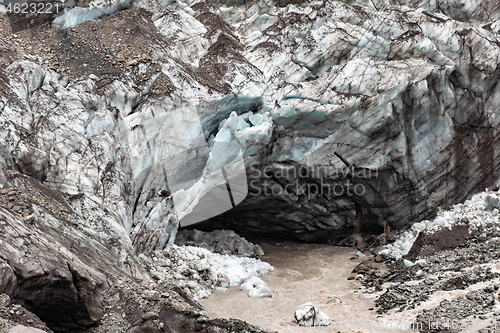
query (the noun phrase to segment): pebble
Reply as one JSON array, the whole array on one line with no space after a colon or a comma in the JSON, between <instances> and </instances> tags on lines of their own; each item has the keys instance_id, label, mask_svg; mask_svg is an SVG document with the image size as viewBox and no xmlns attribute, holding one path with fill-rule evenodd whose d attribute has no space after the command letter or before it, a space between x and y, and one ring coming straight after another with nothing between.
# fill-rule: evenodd
<instances>
[{"instance_id":1,"label":"pebble","mask_svg":"<svg viewBox=\"0 0 500 333\"><path fill-rule=\"evenodd\" d=\"M341 302L341 300L339 298L335 297L331 299L328 303L329 304L340 304Z\"/></svg>"},{"instance_id":2,"label":"pebble","mask_svg":"<svg viewBox=\"0 0 500 333\"><path fill-rule=\"evenodd\" d=\"M159 292L154 290L148 290L144 291L143 297L148 300L152 301L156 301L160 300L161 296Z\"/></svg>"},{"instance_id":3,"label":"pebble","mask_svg":"<svg viewBox=\"0 0 500 333\"><path fill-rule=\"evenodd\" d=\"M147 312L142 315L142 318L145 320L156 319L158 318L158 314L154 312L150 311L151 312Z\"/></svg>"},{"instance_id":4,"label":"pebble","mask_svg":"<svg viewBox=\"0 0 500 333\"><path fill-rule=\"evenodd\" d=\"M33 222L35 219L35 215L32 214L24 217L23 216L24 221L29 222Z\"/></svg>"}]
</instances>

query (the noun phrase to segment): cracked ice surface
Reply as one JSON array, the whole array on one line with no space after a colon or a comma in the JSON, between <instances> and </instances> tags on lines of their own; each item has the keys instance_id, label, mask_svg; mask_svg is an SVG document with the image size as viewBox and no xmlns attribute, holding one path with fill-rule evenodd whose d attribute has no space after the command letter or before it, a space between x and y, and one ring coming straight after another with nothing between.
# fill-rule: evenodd
<instances>
[{"instance_id":1,"label":"cracked ice surface","mask_svg":"<svg viewBox=\"0 0 500 333\"><path fill-rule=\"evenodd\" d=\"M461 202L469 195L495 183L499 175L498 148L499 73L497 67L500 62L498 6L494 1L400 1L398 6L382 1L307 1L280 7L260 0L245 6L213 6L197 2L143 2L91 1L88 8L73 8L54 23L71 28L54 38L51 58L10 59L0 70L1 169L17 169L71 195L83 193L112 211L139 251L159 250L172 242L179 222L214 207L200 205L204 198L231 185L238 203L248 191L234 182L244 166L251 182L251 193L239 206L217 219L225 225L251 233L272 234L302 240L334 243L352 229L355 202L363 207L363 226L376 233L386 221L396 229L429 217L439 204ZM326 168L342 172L345 168L334 152L346 158L360 172L371 173L371 177L354 180L366 188L364 195L313 193L294 186L307 184L349 189L347 173L338 172L336 177L284 175L282 170ZM232 207L227 198L218 203L220 213ZM85 43L100 39L104 42L93 48ZM83 43L77 35L95 34ZM148 38L133 39L135 30ZM100 59L94 69L92 59ZM91 56L82 58L87 49Z\"/></svg>"}]
</instances>

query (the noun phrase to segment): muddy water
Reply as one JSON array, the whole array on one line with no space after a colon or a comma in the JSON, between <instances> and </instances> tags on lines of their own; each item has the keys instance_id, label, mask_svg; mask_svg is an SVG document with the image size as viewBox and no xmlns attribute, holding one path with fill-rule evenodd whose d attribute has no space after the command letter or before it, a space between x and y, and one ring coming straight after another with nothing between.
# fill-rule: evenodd
<instances>
[{"instance_id":1,"label":"muddy water","mask_svg":"<svg viewBox=\"0 0 500 333\"><path fill-rule=\"evenodd\" d=\"M357 249L314 244L303 244L279 243L277 244L261 244L266 254L261 259L270 263L275 267L275 271L261 279L273 290L273 297L260 299L248 297L246 292L239 291L239 287L232 287L225 291L216 291L207 299L199 301L207 310L225 318L238 318L269 330L274 330L285 333L320 332L418 332L410 329L396 329L397 320L386 317L381 319L374 310L368 310L374 307L374 295L361 292L359 288L361 284L354 280L346 280L350 276L354 276L351 272L355 265L363 260L349 260L356 254ZM297 306L307 302L313 302L317 307L325 312L333 321L332 325L325 327L299 327L293 324L293 315ZM341 304L328 304L335 297L341 300ZM400 328L407 323L399 323Z\"/></svg>"}]
</instances>

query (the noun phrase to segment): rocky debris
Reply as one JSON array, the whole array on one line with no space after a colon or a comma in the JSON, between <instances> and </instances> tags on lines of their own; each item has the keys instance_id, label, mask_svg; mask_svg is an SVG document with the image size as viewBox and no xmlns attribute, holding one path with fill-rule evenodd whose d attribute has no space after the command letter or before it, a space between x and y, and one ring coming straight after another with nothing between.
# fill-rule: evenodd
<instances>
[{"instance_id":1,"label":"rocky debris","mask_svg":"<svg viewBox=\"0 0 500 333\"><path fill-rule=\"evenodd\" d=\"M472 316L476 316L484 314L491 311L495 304L495 293L493 288L485 288L481 290L471 292L466 295L460 296L450 300L443 300L436 308L429 310L424 310L423 313L417 316L416 321L423 324L419 331L423 333L432 332L442 332L447 330L454 331L467 325L467 319Z\"/></svg>"},{"instance_id":2,"label":"rocky debris","mask_svg":"<svg viewBox=\"0 0 500 333\"><path fill-rule=\"evenodd\" d=\"M378 308L377 310L380 314L386 312L392 309L396 309L399 311L403 311L414 308L417 305L424 301L428 300L431 288L427 288L420 286L409 286L404 284L400 284L389 288L385 293L378 297L375 303Z\"/></svg>"},{"instance_id":3,"label":"rocky debris","mask_svg":"<svg viewBox=\"0 0 500 333\"><path fill-rule=\"evenodd\" d=\"M263 256L264 252L259 245L251 243L231 230L217 230L210 232L206 232L194 229L195 230L181 230L177 232L175 244L181 246L185 245L190 246L196 246L204 248L216 253L252 257Z\"/></svg>"},{"instance_id":4,"label":"rocky debris","mask_svg":"<svg viewBox=\"0 0 500 333\"><path fill-rule=\"evenodd\" d=\"M485 202L487 202L493 209L496 208L496 209L500 208L500 198L495 194L487 194L485 198Z\"/></svg>"},{"instance_id":5,"label":"rocky debris","mask_svg":"<svg viewBox=\"0 0 500 333\"><path fill-rule=\"evenodd\" d=\"M115 283L105 292L104 303L104 315L98 327L91 330L97 333L146 332L158 333L163 332L222 332L226 333L235 332L265 333L261 329L238 320L230 319L211 318L205 315L202 307L196 302L188 297L183 289L168 283L157 284L153 283L139 283L120 277L114 277ZM153 295L154 291L154 297L143 297L147 295Z\"/></svg>"},{"instance_id":6,"label":"rocky debris","mask_svg":"<svg viewBox=\"0 0 500 333\"><path fill-rule=\"evenodd\" d=\"M405 258L412 260L419 254L422 248L427 254L447 248L452 248L456 246L463 246L468 234L472 236L471 239L480 239L484 241L488 239L484 233L497 237L500 233L497 229L498 219L498 212L486 201L488 196L497 196L498 192L487 189L483 192L477 193L463 203L459 203L451 207L439 209L437 216L434 219L421 221L413 224L407 231L401 232L391 244L376 247L373 251L378 254L392 258L398 259ZM420 238L419 243L412 248L417 238Z\"/></svg>"},{"instance_id":7,"label":"rocky debris","mask_svg":"<svg viewBox=\"0 0 500 333\"><path fill-rule=\"evenodd\" d=\"M393 309L400 311L416 308L422 302L427 300L438 290L448 291L465 289L478 283L499 278L500 274L492 271L492 268L484 265L500 259L500 255L494 252L495 247L500 246L500 239L490 239L487 243L468 240L468 246L454 249L442 250L427 256L419 256L419 263L408 268L400 261L389 264L390 272L386 274L368 275L361 281L367 288L381 286L378 288L382 291L382 285L387 282L393 283L379 296L375 302L378 308L378 312L383 313Z\"/></svg>"},{"instance_id":8,"label":"rocky debris","mask_svg":"<svg viewBox=\"0 0 500 333\"><path fill-rule=\"evenodd\" d=\"M0 332L17 333L23 333L21 332L31 333L52 332L52 330L48 328L44 322L40 320L37 316L19 304L0 305ZM5 294L1 294L1 298L5 301Z\"/></svg>"},{"instance_id":9,"label":"rocky debris","mask_svg":"<svg viewBox=\"0 0 500 333\"><path fill-rule=\"evenodd\" d=\"M249 297L254 298L263 298L272 297L271 290L266 283L259 278L254 276L244 279L240 289L243 291L247 291Z\"/></svg>"},{"instance_id":10,"label":"rocky debris","mask_svg":"<svg viewBox=\"0 0 500 333\"><path fill-rule=\"evenodd\" d=\"M298 306L295 312L294 316L296 323L300 326L312 327L319 326L327 326L331 324L330 318L322 311L318 309L310 302Z\"/></svg>"},{"instance_id":11,"label":"rocky debris","mask_svg":"<svg viewBox=\"0 0 500 333\"><path fill-rule=\"evenodd\" d=\"M21 188L18 190L9 190L6 188L0 190L0 206L8 209L22 216L26 222L32 222L36 219L34 206L42 209L46 209L59 218L66 220L67 222L76 224L77 222L71 219L69 215L73 213L72 209L66 201L64 194L44 186L38 181L14 172L7 172L7 177L13 182L15 186ZM19 182L18 179L24 179Z\"/></svg>"},{"instance_id":12,"label":"rocky debris","mask_svg":"<svg viewBox=\"0 0 500 333\"><path fill-rule=\"evenodd\" d=\"M354 267L353 273L362 285L360 289L362 293L374 294L376 309L380 315L391 316L398 312L397 316L403 319L406 313L413 319L412 328L424 332L458 332L463 330L483 332L494 331L498 329L496 325L498 294L500 283L500 275L498 271L500 239L500 228L499 217L487 198L498 194L487 189L485 192L475 195L464 203L442 209L433 221L425 221L414 224L411 229L416 229L416 234L412 230L403 232L395 242L384 247L387 251L372 249L374 253L384 253L363 260ZM383 273L375 266L384 264ZM404 257L400 254L408 252Z\"/></svg>"}]
</instances>

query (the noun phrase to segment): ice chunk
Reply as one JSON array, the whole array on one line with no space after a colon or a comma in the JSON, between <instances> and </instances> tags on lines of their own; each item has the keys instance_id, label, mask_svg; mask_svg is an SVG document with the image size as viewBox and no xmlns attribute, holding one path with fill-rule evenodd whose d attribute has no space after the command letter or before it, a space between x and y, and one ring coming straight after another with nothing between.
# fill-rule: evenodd
<instances>
[{"instance_id":1,"label":"ice chunk","mask_svg":"<svg viewBox=\"0 0 500 333\"><path fill-rule=\"evenodd\" d=\"M404 259L403 262L404 263L406 267L411 267L415 265L416 264L408 260Z\"/></svg>"},{"instance_id":2,"label":"ice chunk","mask_svg":"<svg viewBox=\"0 0 500 333\"><path fill-rule=\"evenodd\" d=\"M298 306L295 312L295 319L300 326L305 326L309 327L318 326L327 326L331 324L330 318L322 311L316 308L313 303L309 302Z\"/></svg>"},{"instance_id":3,"label":"ice chunk","mask_svg":"<svg viewBox=\"0 0 500 333\"><path fill-rule=\"evenodd\" d=\"M57 25L63 26L63 28L69 28L85 22L91 20L95 20L104 15L108 15L116 12L119 8L116 4L115 6L92 8L85 8L77 7L66 11L60 16L54 19L53 23Z\"/></svg>"}]
</instances>

